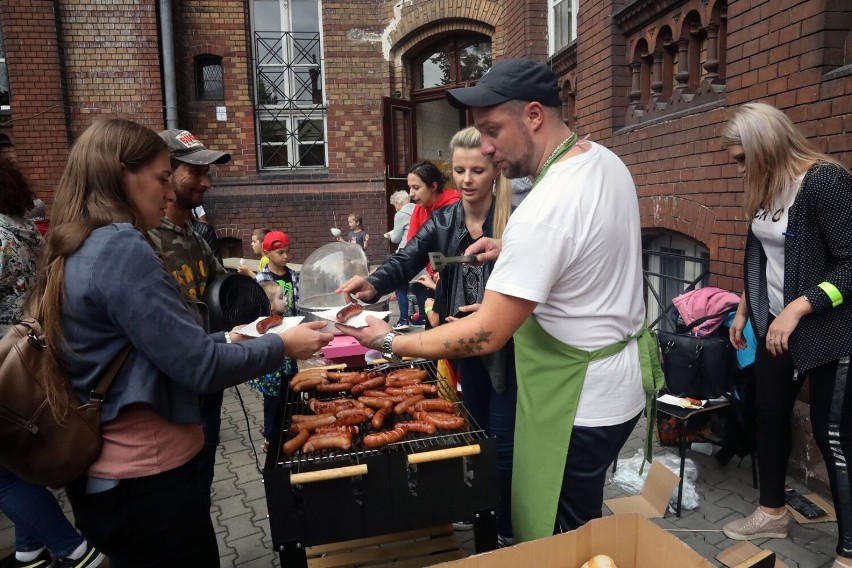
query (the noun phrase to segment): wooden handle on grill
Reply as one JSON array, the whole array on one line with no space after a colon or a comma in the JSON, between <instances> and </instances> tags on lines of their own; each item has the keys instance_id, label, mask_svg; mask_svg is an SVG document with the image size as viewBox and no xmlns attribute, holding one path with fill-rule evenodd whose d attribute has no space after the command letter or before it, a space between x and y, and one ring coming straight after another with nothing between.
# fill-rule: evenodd
<instances>
[{"instance_id":1,"label":"wooden handle on grill","mask_svg":"<svg viewBox=\"0 0 852 568\"><path fill-rule=\"evenodd\" d=\"M365 463L359 465L342 467L338 468L301 473L293 473L290 478L291 484L305 484L315 482L365 475L368 473L368 467Z\"/></svg>"},{"instance_id":2,"label":"wooden handle on grill","mask_svg":"<svg viewBox=\"0 0 852 568\"><path fill-rule=\"evenodd\" d=\"M408 455L408 464L411 465L436 461L480 454L481 452L480 446L477 444L475 445L463 446L452 448L412 454Z\"/></svg>"}]
</instances>

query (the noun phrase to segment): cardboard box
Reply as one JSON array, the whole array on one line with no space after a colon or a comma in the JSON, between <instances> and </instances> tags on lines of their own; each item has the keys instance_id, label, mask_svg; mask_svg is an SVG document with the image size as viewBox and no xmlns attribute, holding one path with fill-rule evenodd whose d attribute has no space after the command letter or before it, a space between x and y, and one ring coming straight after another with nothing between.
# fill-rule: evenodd
<instances>
[{"instance_id":1,"label":"cardboard box","mask_svg":"<svg viewBox=\"0 0 852 568\"><path fill-rule=\"evenodd\" d=\"M640 495L616 498L605 500L604 504L615 514L630 513L637 513L647 518L659 518L664 517L671 495L678 486L680 478L658 461L654 461L651 465Z\"/></svg>"},{"instance_id":2,"label":"cardboard box","mask_svg":"<svg viewBox=\"0 0 852 568\"><path fill-rule=\"evenodd\" d=\"M458 568L514 568L520 566L533 566L537 568L578 568L596 554L605 554L613 558L617 566L627 568L657 568L666 567L689 568L710 568L715 566L674 536L666 532L638 513L627 513L596 519L574 531L477 555L461 560L439 564L439 566Z\"/></svg>"}]
</instances>

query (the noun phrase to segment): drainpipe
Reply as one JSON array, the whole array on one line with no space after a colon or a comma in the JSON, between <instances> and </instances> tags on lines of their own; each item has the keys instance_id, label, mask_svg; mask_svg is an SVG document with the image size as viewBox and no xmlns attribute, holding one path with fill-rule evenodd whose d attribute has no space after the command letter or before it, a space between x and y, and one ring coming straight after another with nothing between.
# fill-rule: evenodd
<instances>
[{"instance_id":1,"label":"drainpipe","mask_svg":"<svg viewBox=\"0 0 852 568\"><path fill-rule=\"evenodd\" d=\"M170 0L160 0L159 4L161 37L160 42L162 53L162 69L165 104L165 120L167 129L178 129L178 123L176 98L176 84L175 61L173 38L172 5Z\"/></svg>"}]
</instances>

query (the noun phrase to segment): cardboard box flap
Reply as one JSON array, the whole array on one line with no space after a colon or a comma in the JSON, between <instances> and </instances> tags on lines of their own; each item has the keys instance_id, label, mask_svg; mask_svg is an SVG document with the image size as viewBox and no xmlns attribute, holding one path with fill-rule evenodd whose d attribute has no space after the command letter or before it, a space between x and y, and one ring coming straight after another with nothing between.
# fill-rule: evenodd
<instances>
[{"instance_id":1,"label":"cardboard box flap","mask_svg":"<svg viewBox=\"0 0 852 568\"><path fill-rule=\"evenodd\" d=\"M750 542L745 541L734 545L728 548L716 555L716 559L729 568L789 568L786 564L777 558L773 551L762 549Z\"/></svg>"},{"instance_id":2,"label":"cardboard box flap","mask_svg":"<svg viewBox=\"0 0 852 568\"><path fill-rule=\"evenodd\" d=\"M578 568L595 555L604 554L612 557L617 566L636 568L658 568L662 566L682 568L712 568L713 564L699 555L687 545L637 513L614 515L594 520L571 532L521 544L439 565L454 568L513 568L527 565L539 568Z\"/></svg>"},{"instance_id":3,"label":"cardboard box flap","mask_svg":"<svg viewBox=\"0 0 852 568\"><path fill-rule=\"evenodd\" d=\"M659 461L654 461L651 465L648 475L640 495L610 499L603 501L613 513L618 514L635 512L647 518L664 517L671 495L678 486L680 477L672 472Z\"/></svg>"}]
</instances>

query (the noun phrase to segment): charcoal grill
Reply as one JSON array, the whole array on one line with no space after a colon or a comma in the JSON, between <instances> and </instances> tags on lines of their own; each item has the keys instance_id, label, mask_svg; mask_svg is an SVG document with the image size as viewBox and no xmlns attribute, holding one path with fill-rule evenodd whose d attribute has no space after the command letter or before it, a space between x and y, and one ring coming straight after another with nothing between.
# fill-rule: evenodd
<instances>
[{"instance_id":1,"label":"charcoal grill","mask_svg":"<svg viewBox=\"0 0 852 568\"><path fill-rule=\"evenodd\" d=\"M309 413L307 401L310 397L325 400L342 396L338 393L296 393L289 389L281 389L275 432L272 436L263 474L273 547L279 554L282 567L307 567L305 547L394 533L472 519L474 523L474 542L477 553L496 549L496 452L494 443L474 421L459 400L454 390L438 373L434 361L418 361L355 370L391 370L416 366L429 372L427 382L438 383L440 396L453 401L469 426L459 431L438 430L435 434L410 434L400 442L376 449L364 448L360 443L361 438L372 431L367 422L348 450L329 450L288 456L280 449L290 425L290 415ZM391 414L387 421L408 419Z\"/></svg>"}]
</instances>

